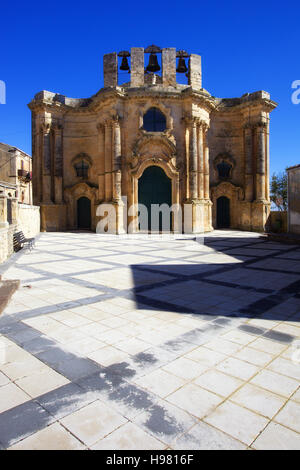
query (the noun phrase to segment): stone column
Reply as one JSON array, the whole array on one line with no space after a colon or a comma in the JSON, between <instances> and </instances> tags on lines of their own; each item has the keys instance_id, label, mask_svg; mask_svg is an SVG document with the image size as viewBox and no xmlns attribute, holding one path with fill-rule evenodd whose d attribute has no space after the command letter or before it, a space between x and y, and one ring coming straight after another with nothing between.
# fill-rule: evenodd
<instances>
[{"instance_id":1,"label":"stone column","mask_svg":"<svg viewBox=\"0 0 300 470\"><path fill-rule=\"evenodd\" d=\"M32 117L32 192L33 204L38 205L42 200L42 134L38 126L37 119L38 119L34 114Z\"/></svg>"},{"instance_id":2,"label":"stone column","mask_svg":"<svg viewBox=\"0 0 300 470\"><path fill-rule=\"evenodd\" d=\"M142 48L131 48L131 87L136 87L143 86L144 84L144 49Z\"/></svg>"},{"instance_id":3,"label":"stone column","mask_svg":"<svg viewBox=\"0 0 300 470\"><path fill-rule=\"evenodd\" d=\"M210 199L209 182L209 173L210 169L209 164L209 148L207 144L207 132L208 128L206 125L204 128L204 137L205 135L204 142L205 140L204 149L204 199L208 200Z\"/></svg>"},{"instance_id":4,"label":"stone column","mask_svg":"<svg viewBox=\"0 0 300 470\"><path fill-rule=\"evenodd\" d=\"M113 181L113 200L121 200L121 131L120 126L119 117L116 117L113 121L113 176L114 174Z\"/></svg>"},{"instance_id":5,"label":"stone column","mask_svg":"<svg viewBox=\"0 0 300 470\"><path fill-rule=\"evenodd\" d=\"M190 86L195 89L201 89L202 87L202 79L201 60L201 56L195 54L191 54L190 56L189 63L188 82Z\"/></svg>"},{"instance_id":6,"label":"stone column","mask_svg":"<svg viewBox=\"0 0 300 470\"><path fill-rule=\"evenodd\" d=\"M112 129L111 122L107 120L104 124L104 140L105 174L105 201L111 201L112 197L112 155L111 147L112 139Z\"/></svg>"},{"instance_id":7,"label":"stone column","mask_svg":"<svg viewBox=\"0 0 300 470\"><path fill-rule=\"evenodd\" d=\"M204 127L202 122L200 122L198 128L198 198L203 200L204 196L204 134Z\"/></svg>"},{"instance_id":8,"label":"stone column","mask_svg":"<svg viewBox=\"0 0 300 470\"><path fill-rule=\"evenodd\" d=\"M250 203L253 199L253 131L252 126L246 125L244 128L244 149L245 171L245 200Z\"/></svg>"},{"instance_id":9,"label":"stone column","mask_svg":"<svg viewBox=\"0 0 300 470\"><path fill-rule=\"evenodd\" d=\"M184 229L185 233L201 233L212 229L211 222L211 203L209 195L209 155L208 148L205 137L208 126L205 122L200 122L200 127L198 118L190 120L187 120L189 132L189 169L188 173L189 179L189 193L184 208Z\"/></svg>"},{"instance_id":10,"label":"stone column","mask_svg":"<svg viewBox=\"0 0 300 470\"><path fill-rule=\"evenodd\" d=\"M266 142L266 147L265 166L265 173L266 171L265 180L265 197L268 202L270 202L270 182L269 184L270 179L269 160L270 162L269 142L269 119L268 119L265 136Z\"/></svg>"},{"instance_id":11,"label":"stone column","mask_svg":"<svg viewBox=\"0 0 300 470\"><path fill-rule=\"evenodd\" d=\"M118 53L114 52L113 53L105 54L103 57L104 80L104 88L109 87L116 87L118 84L118 59L117 54Z\"/></svg>"},{"instance_id":12,"label":"stone column","mask_svg":"<svg viewBox=\"0 0 300 470\"><path fill-rule=\"evenodd\" d=\"M257 147L256 158L256 201L265 201L265 179L266 151L265 130L266 130L265 126L267 125L263 122L257 124L256 129L256 143Z\"/></svg>"},{"instance_id":13,"label":"stone column","mask_svg":"<svg viewBox=\"0 0 300 470\"><path fill-rule=\"evenodd\" d=\"M98 200L102 202L105 198L105 127L103 123L98 123L97 125L98 137L98 152L101 153L101 152L103 148L103 156L104 158L100 160L100 155L99 156L99 161L101 161L102 167L100 167L100 173L98 176Z\"/></svg>"},{"instance_id":14,"label":"stone column","mask_svg":"<svg viewBox=\"0 0 300 470\"><path fill-rule=\"evenodd\" d=\"M0 194L0 228L5 228L9 226L9 224L7 220L7 196L3 193L4 194Z\"/></svg>"},{"instance_id":15,"label":"stone column","mask_svg":"<svg viewBox=\"0 0 300 470\"><path fill-rule=\"evenodd\" d=\"M113 120L113 203L115 204L116 216L116 234L124 233L123 207L122 196L122 178L121 165L122 161L121 152L121 136L120 119L117 115Z\"/></svg>"},{"instance_id":16,"label":"stone column","mask_svg":"<svg viewBox=\"0 0 300 470\"><path fill-rule=\"evenodd\" d=\"M42 203L51 203L51 158L50 135L50 124L45 124L41 126L41 139L42 145L41 149L42 155Z\"/></svg>"},{"instance_id":17,"label":"stone column","mask_svg":"<svg viewBox=\"0 0 300 470\"><path fill-rule=\"evenodd\" d=\"M162 80L163 86L175 86L176 84L176 49L174 48L166 48L162 49Z\"/></svg>"},{"instance_id":18,"label":"stone column","mask_svg":"<svg viewBox=\"0 0 300 470\"><path fill-rule=\"evenodd\" d=\"M61 204L63 201L63 164L62 141L62 127L59 123L53 126L54 148L54 176L53 174L54 182L54 202L57 204Z\"/></svg>"},{"instance_id":19,"label":"stone column","mask_svg":"<svg viewBox=\"0 0 300 470\"><path fill-rule=\"evenodd\" d=\"M195 118L190 119L189 132L189 177L190 195L190 199L194 200L198 198L198 170L197 137L197 122Z\"/></svg>"}]
</instances>

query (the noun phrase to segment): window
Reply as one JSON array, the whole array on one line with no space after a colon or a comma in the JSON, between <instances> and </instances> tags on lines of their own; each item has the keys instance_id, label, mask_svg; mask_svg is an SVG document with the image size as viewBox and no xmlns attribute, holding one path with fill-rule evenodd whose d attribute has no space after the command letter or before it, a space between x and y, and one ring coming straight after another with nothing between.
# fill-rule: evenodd
<instances>
[{"instance_id":1,"label":"window","mask_svg":"<svg viewBox=\"0 0 300 470\"><path fill-rule=\"evenodd\" d=\"M149 132L161 132L165 131L166 127L166 119L163 113L158 109L153 107L148 110L145 114L143 120L143 129Z\"/></svg>"},{"instance_id":2,"label":"window","mask_svg":"<svg viewBox=\"0 0 300 470\"><path fill-rule=\"evenodd\" d=\"M230 176L232 165L229 164L223 160L223 161L218 164L217 165L218 174L220 179L228 179Z\"/></svg>"},{"instance_id":3,"label":"window","mask_svg":"<svg viewBox=\"0 0 300 470\"><path fill-rule=\"evenodd\" d=\"M86 162L82 160L82 161L76 164L75 167L77 177L88 178L88 172L89 166Z\"/></svg>"}]
</instances>

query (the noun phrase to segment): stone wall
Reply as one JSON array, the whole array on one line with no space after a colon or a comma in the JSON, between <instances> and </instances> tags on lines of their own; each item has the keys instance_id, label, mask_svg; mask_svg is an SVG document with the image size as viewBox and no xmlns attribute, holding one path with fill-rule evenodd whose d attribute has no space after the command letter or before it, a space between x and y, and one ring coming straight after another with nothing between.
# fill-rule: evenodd
<instances>
[{"instance_id":1,"label":"stone wall","mask_svg":"<svg viewBox=\"0 0 300 470\"><path fill-rule=\"evenodd\" d=\"M268 230L268 231L276 233L283 233L287 232L287 212L285 211L271 211L267 222Z\"/></svg>"},{"instance_id":2,"label":"stone wall","mask_svg":"<svg viewBox=\"0 0 300 470\"><path fill-rule=\"evenodd\" d=\"M37 206L22 204L18 204L17 200L13 199L12 209L11 207L12 215L12 223L9 223L7 219L7 199L4 194L0 199L0 263L3 262L13 254L13 234L18 231L23 231L25 237L35 237L40 231L40 208Z\"/></svg>"},{"instance_id":3,"label":"stone wall","mask_svg":"<svg viewBox=\"0 0 300 470\"><path fill-rule=\"evenodd\" d=\"M300 234L300 165L296 165L298 166L291 167L287 169L288 175L288 231L291 233Z\"/></svg>"},{"instance_id":4,"label":"stone wall","mask_svg":"<svg viewBox=\"0 0 300 470\"><path fill-rule=\"evenodd\" d=\"M18 209L18 217L17 230L23 231L25 237L35 237L40 231L40 210L39 206L27 205L23 204L19 204Z\"/></svg>"},{"instance_id":5,"label":"stone wall","mask_svg":"<svg viewBox=\"0 0 300 470\"><path fill-rule=\"evenodd\" d=\"M16 230L16 225L11 225L7 227L0 228L0 263L4 262L13 252L13 234Z\"/></svg>"}]
</instances>

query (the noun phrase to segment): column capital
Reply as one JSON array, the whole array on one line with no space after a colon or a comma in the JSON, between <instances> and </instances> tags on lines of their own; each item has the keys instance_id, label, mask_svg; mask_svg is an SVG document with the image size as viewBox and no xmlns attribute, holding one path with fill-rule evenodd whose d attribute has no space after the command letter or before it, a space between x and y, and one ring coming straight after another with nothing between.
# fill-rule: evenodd
<instances>
[{"instance_id":1,"label":"column capital","mask_svg":"<svg viewBox=\"0 0 300 470\"><path fill-rule=\"evenodd\" d=\"M107 119L103 121L103 124L102 124L105 129L113 127L112 126L112 121L111 119Z\"/></svg>"},{"instance_id":2,"label":"column capital","mask_svg":"<svg viewBox=\"0 0 300 470\"><path fill-rule=\"evenodd\" d=\"M111 117L111 122L113 126L120 126L121 120L122 122L122 117L120 115L116 114Z\"/></svg>"},{"instance_id":3,"label":"column capital","mask_svg":"<svg viewBox=\"0 0 300 470\"><path fill-rule=\"evenodd\" d=\"M186 124L186 125L191 127L195 127L199 124L200 118L195 116L185 115L184 115L182 119Z\"/></svg>"},{"instance_id":4,"label":"column capital","mask_svg":"<svg viewBox=\"0 0 300 470\"><path fill-rule=\"evenodd\" d=\"M51 129L51 125L52 124L48 123L45 122L40 125L40 131L44 133L45 134L46 134L50 133Z\"/></svg>"},{"instance_id":5,"label":"column capital","mask_svg":"<svg viewBox=\"0 0 300 470\"><path fill-rule=\"evenodd\" d=\"M200 128L202 128L204 132L207 132L210 126L209 127L209 123L203 120L199 120L198 124Z\"/></svg>"},{"instance_id":6,"label":"column capital","mask_svg":"<svg viewBox=\"0 0 300 470\"><path fill-rule=\"evenodd\" d=\"M267 122L265 121L260 120L255 123L254 123L253 127L256 129L261 129L263 130L267 128Z\"/></svg>"}]
</instances>

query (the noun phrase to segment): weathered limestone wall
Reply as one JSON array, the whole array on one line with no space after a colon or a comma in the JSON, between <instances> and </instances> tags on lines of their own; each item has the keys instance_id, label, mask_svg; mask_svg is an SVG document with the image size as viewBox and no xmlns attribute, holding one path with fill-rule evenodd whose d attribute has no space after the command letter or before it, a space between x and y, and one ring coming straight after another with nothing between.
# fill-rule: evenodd
<instances>
[{"instance_id":1,"label":"weathered limestone wall","mask_svg":"<svg viewBox=\"0 0 300 470\"><path fill-rule=\"evenodd\" d=\"M274 232L277 233L284 233L288 231L288 215L287 211L270 211L269 219L268 219L267 223L268 227L268 231Z\"/></svg>"},{"instance_id":2,"label":"weathered limestone wall","mask_svg":"<svg viewBox=\"0 0 300 470\"><path fill-rule=\"evenodd\" d=\"M4 262L6 259L10 257L13 252L13 234L16 230L16 225L10 225L10 226L2 228L0 228L0 263Z\"/></svg>"},{"instance_id":3,"label":"weathered limestone wall","mask_svg":"<svg viewBox=\"0 0 300 470\"><path fill-rule=\"evenodd\" d=\"M8 199L3 193L0 198L0 263L6 260L13 252L13 234L18 231L23 231L25 237L35 237L40 231L40 207L24 204L18 204L17 198L11 199L11 220L9 224L7 214L9 197Z\"/></svg>"},{"instance_id":4,"label":"weathered limestone wall","mask_svg":"<svg viewBox=\"0 0 300 470\"><path fill-rule=\"evenodd\" d=\"M300 234L300 165L296 165L298 166L292 167L287 169L288 177L288 229L290 233Z\"/></svg>"},{"instance_id":5,"label":"weathered limestone wall","mask_svg":"<svg viewBox=\"0 0 300 470\"><path fill-rule=\"evenodd\" d=\"M19 204L18 209L17 230L23 231L25 237L35 237L40 231L40 209L38 206Z\"/></svg>"}]
</instances>

